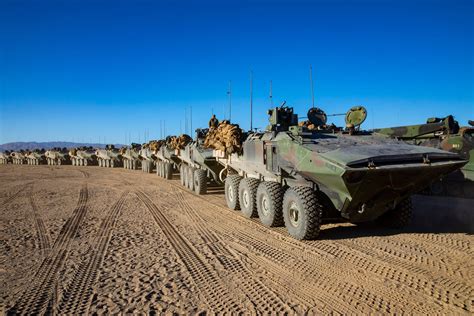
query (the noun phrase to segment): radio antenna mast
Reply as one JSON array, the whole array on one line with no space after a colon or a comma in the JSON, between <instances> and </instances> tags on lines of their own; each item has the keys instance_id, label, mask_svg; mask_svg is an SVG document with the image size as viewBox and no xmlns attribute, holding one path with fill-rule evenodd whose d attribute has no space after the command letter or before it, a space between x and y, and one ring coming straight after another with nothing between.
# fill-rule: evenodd
<instances>
[{"instance_id":1,"label":"radio antenna mast","mask_svg":"<svg viewBox=\"0 0 474 316\"><path fill-rule=\"evenodd\" d=\"M250 131L252 131L253 127L253 72L254 71L250 70Z\"/></svg>"},{"instance_id":2,"label":"radio antenna mast","mask_svg":"<svg viewBox=\"0 0 474 316\"><path fill-rule=\"evenodd\" d=\"M272 87L272 80L270 80L270 92L269 96L271 105L273 108L273 102Z\"/></svg>"},{"instance_id":3,"label":"radio antenna mast","mask_svg":"<svg viewBox=\"0 0 474 316\"><path fill-rule=\"evenodd\" d=\"M313 78L312 71L312 67L310 64L310 83L311 87L312 103L312 108L316 107L315 106L314 97L314 93Z\"/></svg>"},{"instance_id":4,"label":"radio antenna mast","mask_svg":"<svg viewBox=\"0 0 474 316\"><path fill-rule=\"evenodd\" d=\"M188 135L192 135L193 134L192 123L192 104L190 107L190 134Z\"/></svg>"},{"instance_id":5,"label":"radio antenna mast","mask_svg":"<svg viewBox=\"0 0 474 316\"><path fill-rule=\"evenodd\" d=\"M231 114L232 98L232 83L230 79L229 84L228 94L229 96L229 121L231 121Z\"/></svg>"}]
</instances>

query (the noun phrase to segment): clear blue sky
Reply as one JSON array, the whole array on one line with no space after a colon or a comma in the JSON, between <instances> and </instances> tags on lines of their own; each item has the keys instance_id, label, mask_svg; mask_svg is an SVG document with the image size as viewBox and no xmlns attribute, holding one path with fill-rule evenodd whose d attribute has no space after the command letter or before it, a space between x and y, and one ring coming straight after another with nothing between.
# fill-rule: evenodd
<instances>
[{"instance_id":1,"label":"clear blue sky","mask_svg":"<svg viewBox=\"0 0 474 316\"><path fill-rule=\"evenodd\" d=\"M166 134L175 134L184 129L184 108L193 106L193 128L206 125L213 108L219 119L228 105L227 92L229 79L233 84L232 120L245 128L249 128L249 70L254 72L254 126L264 128L267 121L266 111L269 106L269 83L272 79L275 105L285 100L303 117L310 105L309 65L313 66L316 104L328 113L340 113L355 105L364 104L370 112L364 128L422 123L427 117L453 114L463 124L474 117L474 1L276 1L195 2L171 1L16 1L0 0L0 143L15 141L48 141L59 140L123 142L131 136L132 141L143 141L145 130L151 139L160 137L160 120L166 120ZM335 123L342 125L342 118L335 118Z\"/></svg>"}]
</instances>

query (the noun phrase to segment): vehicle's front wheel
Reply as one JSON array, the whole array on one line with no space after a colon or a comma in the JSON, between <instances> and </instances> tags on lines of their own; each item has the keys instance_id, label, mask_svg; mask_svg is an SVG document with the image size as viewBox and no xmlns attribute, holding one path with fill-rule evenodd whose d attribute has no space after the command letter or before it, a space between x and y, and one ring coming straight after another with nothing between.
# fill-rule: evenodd
<instances>
[{"instance_id":1,"label":"vehicle's front wheel","mask_svg":"<svg viewBox=\"0 0 474 316\"><path fill-rule=\"evenodd\" d=\"M309 239L315 239L319 234L323 211L323 206L318 200L316 195L312 188L306 187L293 187L295 188L290 188L285 192L283 202L283 216L285 224L289 234L296 239L302 240Z\"/></svg>"},{"instance_id":2,"label":"vehicle's front wheel","mask_svg":"<svg viewBox=\"0 0 474 316\"><path fill-rule=\"evenodd\" d=\"M380 216L377 220L378 223L386 227L393 228L402 228L410 223L412 215L412 202L410 196L397 204L395 208L388 211Z\"/></svg>"},{"instance_id":3,"label":"vehicle's front wheel","mask_svg":"<svg viewBox=\"0 0 474 316\"><path fill-rule=\"evenodd\" d=\"M239 185L241 178L239 175L229 175L225 180L225 196L226 202L229 208L233 210L240 210L239 198L238 195L239 189Z\"/></svg>"}]
</instances>

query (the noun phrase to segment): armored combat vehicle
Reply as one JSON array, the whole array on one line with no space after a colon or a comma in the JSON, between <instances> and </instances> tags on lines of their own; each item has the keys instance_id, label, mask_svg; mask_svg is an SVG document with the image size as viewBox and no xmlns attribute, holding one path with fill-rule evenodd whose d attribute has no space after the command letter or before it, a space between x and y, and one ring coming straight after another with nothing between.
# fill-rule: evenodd
<instances>
[{"instance_id":1,"label":"armored combat vehicle","mask_svg":"<svg viewBox=\"0 0 474 316\"><path fill-rule=\"evenodd\" d=\"M140 150L139 151L139 157L141 161L141 167L143 172L148 173L152 173L154 168L156 157L157 159L156 154L160 147L163 141L159 140L153 140L149 142L142 145Z\"/></svg>"},{"instance_id":2,"label":"armored combat vehicle","mask_svg":"<svg viewBox=\"0 0 474 316\"><path fill-rule=\"evenodd\" d=\"M470 198L474 198L474 121L469 121L470 126L460 127L458 122L454 120L453 116L450 115L444 118L429 118L425 124L377 129L374 132L417 145L437 148L459 154L463 159L470 160L464 167L444 177L438 181L433 182L425 192L434 195L447 195Z\"/></svg>"},{"instance_id":3,"label":"armored combat vehicle","mask_svg":"<svg viewBox=\"0 0 474 316\"><path fill-rule=\"evenodd\" d=\"M411 145L359 130L368 112L362 107L354 107L346 113L346 129L336 129L331 125L326 125L326 114L321 110L311 109L308 113L309 120L316 127L311 130L303 126L298 126L298 117L291 108L281 106L268 111L270 123L265 132L250 134L242 145L242 153L224 154L216 150L214 155L227 170L228 175L225 181L225 196L228 207L235 210L241 209L245 217L259 217L264 226L274 226L285 225L290 235L297 239L314 239L319 235L321 221L337 218L354 223L376 220L380 223L392 227L402 227L410 221L412 209L410 196L439 178L463 166L467 163L456 154L432 148Z\"/></svg>"},{"instance_id":4,"label":"armored combat vehicle","mask_svg":"<svg viewBox=\"0 0 474 316\"><path fill-rule=\"evenodd\" d=\"M26 162L26 153L22 150L18 151L14 151L10 153L10 156L12 160L13 165L14 164L25 164Z\"/></svg>"},{"instance_id":5,"label":"armored combat vehicle","mask_svg":"<svg viewBox=\"0 0 474 316\"><path fill-rule=\"evenodd\" d=\"M85 166L97 164L97 159L95 151L92 147L88 146L90 147L83 146L83 147L74 148L69 150L70 159L73 166Z\"/></svg>"},{"instance_id":6,"label":"armored combat vehicle","mask_svg":"<svg viewBox=\"0 0 474 316\"><path fill-rule=\"evenodd\" d=\"M216 185L222 185L223 183L220 178L224 167L222 164L218 163L216 159L213 155L213 149L204 147L204 143L205 137L208 132L208 129L196 129L196 137L194 141L188 144L178 153L178 157L181 161L180 168L179 166L181 184L189 189L194 191L198 194L205 194L207 191L208 183L212 183Z\"/></svg>"},{"instance_id":7,"label":"armored combat vehicle","mask_svg":"<svg viewBox=\"0 0 474 316\"><path fill-rule=\"evenodd\" d=\"M70 162L68 151L66 148L60 148L56 147L46 151L45 154L46 160L48 165L59 165L66 164Z\"/></svg>"},{"instance_id":8,"label":"armored combat vehicle","mask_svg":"<svg viewBox=\"0 0 474 316\"><path fill-rule=\"evenodd\" d=\"M171 179L174 170L179 170L179 166L181 165L181 160L179 154L182 149L192 140L190 136L185 134L178 136L168 136L165 140L164 144L160 147L156 153L156 169L157 175L166 179Z\"/></svg>"},{"instance_id":9,"label":"armored combat vehicle","mask_svg":"<svg viewBox=\"0 0 474 316\"><path fill-rule=\"evenodd\" d=\"M122 147L120 150L120 154L122 155L123 167L126 169L137 170L141 164L139 154L142 146L141 145L136 143L132 143L130 147Z\"/></svg>"},{"instance_id":10,"label":"armored combat vehicle","mask_svg":"<svg viewBox=\"0 0 474 316\"><path fill-rule=\"evenodd\" d=\"M114 145L108 144L110 145L106 145L105 149L96 149L95 154L97 157L99 167L103 167L112 168L119 166L121 163L121 157L120 153L118 149L116 149Z\"/></svg>"},{"instance_id":11,"label":"armored combat vehicle","mask_svg":"<svg viewBox=\"0 0 474 316\"><path fill-rule=\"evenodd\" d=\"M4 151L6 152L0 152L0 164L7 164L11 162L10 152L8 151Z\"/></svg>"},{"instance_id":12,"label":"armored combat vehicle","mask_svg":"<svg viewBox=\"0 0 474 316\"><path fill-rule=\"evenodd\" d=\"M35 149L37 150L29 151L26 154L26 158L27 164L32 165L36 165L43 164L46 162L45 151L44 149Z\"/></svg>"}]
</instances>

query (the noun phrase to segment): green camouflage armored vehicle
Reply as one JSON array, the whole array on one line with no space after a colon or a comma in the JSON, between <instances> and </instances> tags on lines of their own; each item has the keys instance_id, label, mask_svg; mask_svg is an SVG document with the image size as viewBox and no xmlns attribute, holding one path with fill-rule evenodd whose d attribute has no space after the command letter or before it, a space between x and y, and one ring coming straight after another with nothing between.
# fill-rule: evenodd
<instances>
[{"instance_id":1,"label":"green camouflage armored vehicle","mask_svg":"<svg viewBox=\"0 0 474 316\"><path fill-rule=\"evenodd\" d=\"M228 207L235 210L240 209L245 217L258 217L265 226L285 225L290 235L297 239L312 239L317 238L322 220L342 219L355 223L375 220L390 227L402 227L410 221L412 209L410 196L433 181L467 164L458 155L437 149L411 145L359 130L368 112L362 107L353 107L346 115L346 129L339 129L332 125L326 125L326 116L323 111L311 109L307 117L315 127L311 130L304 126L298 126L298 118L290 107L278 107L269 111L270 123L265 132L250 134L242 145L242 152L226 155L215 151L214 155L229 173L225 181L225 196Z\"/></svg>"},{"instance_id":2,"label":"green camouflage armored vehicle","mask_svg":"<svg viewBox=\"0 0 474 316\"><path fill-rule=\"evenodd\" d=\"M88 147L84 146L82 147L74 148L69 150L70 159L73 166L81 166L96 165L97 163L97 159L95 151L92 147Z\"/></svg>"},{"instance_id":3,"label":"green camouflage armored vehicle","mask_svg":"<svg viewBox=\"0 0 474 316\"><path fill-rule=\"evenodd\" d=\"M219 179L224 169L223 165L217 162L216 158L213 155L213 149L204 147L204 143L205 137L208 132L208 129L196 129L196 139L188 144L178 153L178 158L182 161L179 168L181 184L189 189L194 191L198 194L203 194L207 193L208 183L222 186L223 182Z\"/></svg>"},{"instance_id":4,"label":"green camouflage armored vehicle","mask_svg":"<svg viewBox=\"0 0 474 316\"><path fill-rule=\"evenodd\" d=\"M70 161L68 152L66 148L62 148L56 147L45 152L45 155L47 162L48 165L57 165L68 164Z\"/></svg>"},{"instance_id":5,"label":"green camouflage armored vehicle","mask_svg":"<svg viewBox=\"0 0 474 316\"><path fill-rule=\"evenodd\" d=\"M132 143L130 147L123 147L119 150L122 156L123 163L123 167L126 169L137 170L141 164L139 155L142 146L141 145L136 143Z\"/></svg>"},{"instance_id":6,"label":"green camouflage armored vehicle","mask_svg":"<svg viewBox=\"0 0 474 316\"><path fill-rule=\"evenodd\" d=\"M42 164L46 162L45 151L44 149L36 149L32 151L28 151L26 154L26 158L27 164L32 165L37 165Z\"/></svg>"},{"instance_id":7,"label":"green camouflage armored vehicle","mask_svg":"<svg viewBox=\"0 0 474 316\"><path fill-rule=\"evenodd\" d=\"M118 149L116 149L114 145L106 145L105 149L96 149L95 154L98 160L98 163L99 167L104 167L111 168L118 167L121 163L121 157L120 153Z\"/></svg>"},{"instance_id":8,"label":"green camouflage armored vehicle","mask_svg":"<svg viewBox=\"0 0 474 316\"><path fill-rule=\"evenodd\" d=\"M432 118L428 119L426 124L377 129L374 132L417 145L437 148L459 154L463 159L470 160L464 167L431 184L425 193L436 195L447 195L470 198L474 198L474 122L469 120L470 126L460 127L457 121L451 115L444 118Z\"/></svg>"},{"instance_id":9,"label":"green camouflage armored vehicle","mask_svg":"<svg viewBox=\"0 0 474 316\"><path fill-rule=\"evenodd\" d=\"M18 151L14 151L10 153L10 155L13 164L25 164L26 162L26 153L24 150L20 150Z\"/></svg>"},{"instance_id":10,"label":"green camouflage armored vehicle","mask_svg":"<svg viewBox=\"0 0 474 316\"><path fill-rule=\"evenodd\" d=\"M11 158L10 153L9 151L4 151L6 152L0 152L0 164L7 164L11 162Z\"/></svg>"}]
</instances>

